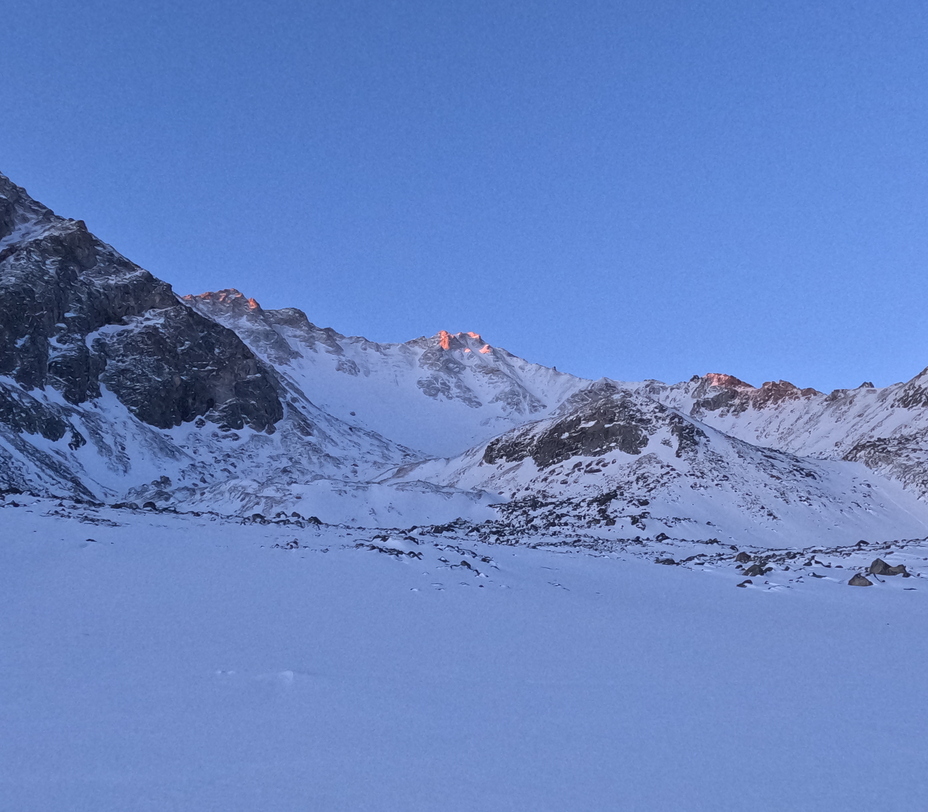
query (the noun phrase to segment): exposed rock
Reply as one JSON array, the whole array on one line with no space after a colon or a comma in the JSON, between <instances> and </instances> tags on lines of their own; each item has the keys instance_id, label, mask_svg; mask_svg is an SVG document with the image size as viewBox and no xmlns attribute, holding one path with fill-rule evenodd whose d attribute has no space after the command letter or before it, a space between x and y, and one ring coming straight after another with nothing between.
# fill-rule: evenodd
<instances>
[{"instance_id":1,"label":"exposed rock","mask_svg":"<svg viewBox=\"0 0 928 812\"><path fill-rule=\"evenodd\" d=\"M910 577L904 565L899 565L891 566L881 558L876 558L870 565L868 569L869 573L880 576L889 576L902 575L905 577Z\"/></svg>"},{"instance_id":2,"label":"exposed rock","mask_svg":"<svg viewBox=\"0 0 928 812\"><path fill-rule=\"evenodd\" d=\"M592 457L614 450L637 456L648 445L649 436L656 424L655 415L660 414L678 426L678 441L681 445L694 443L701 432L691 423L686 423L675 414L670 414L656 403L648 402L627 392L619 392L615 396L603 398L588 404L557 421L537 434L531 431L511 432L487 444L483 458L485 463L521 461L529 457L542 469L578 456Z\"/></svg>"},{"instance_id":3,"label":"exposed rock","mask_svg":"<svg viewBox=\"0 0 928 812\"><path fill-rule=\"evenodd\" d=\"M871 581L863 575L858 573L853 576L849 581L848 584L854 586L871 586L873 585Z\"/></svg>"},{"instance_id":4,"label":"exposed rock","mask_svg":"<svg viewBox=\"0 0 928 812\"><path fill-rule=\"evenodd\" d=\"M142 422L164 429L191 421L199 416L233 429L242 429L245 425L260 431L271 429L284 415L274 382L260 363L234 333L211 322L185 307L175 306L130 322L126 330L110 332L93 342L93 347L106 361L99 378Z\"/></svg>"},{"instance_id":5,"label":"exposed rock","mask_svg":"<svg viewBox=\"0 0 928 812\"><path fill-rule=\"evenodd\" d=\"M200 314L232 330L247 331L250 348L266 359L276 364L287 362L300 356L274 328L274 322L255 299L246 297L235 289L225 289L220 291L184 296L183 301L192 307ZM304 314L295 310L291 317L298 321L300 316L306 325L310 326ZM292 315L288 313L284 319Z\"/></svg>"},{"instance_id":6,"label":"exposed rock","mask_svg":"<svg viewBox=\"0 0 928 812\"><path fill-rule=\"evenodd\" d=\"M735 561L742 564L749 563L752 559L751 555L746 552L740 552L735 556Z\"/></svg>"},{"instance_id":7,"label":"exposed rock","mask_svg":"<svg viewBox=\"0 0 928 812\"><path fill-rule=\"evenodd\" d=\"M233 332L201 316L178 300L169 286L135 265L88 232L83 222L59 218L0 175L0 235L9 238L0 258L0 375L8 375L27 391L49 386L61 392L67 403L78 405L101 397L103 384L143 422L163 429L199 418L239 428L247 425L259 431L270 429L284 414L273 377ZM35 421L44 421L43 434L60 434L66 429L51 418L36 416ZM25 420L21 413L14 417L19 427Z\"/></svg>"}]
</instances>

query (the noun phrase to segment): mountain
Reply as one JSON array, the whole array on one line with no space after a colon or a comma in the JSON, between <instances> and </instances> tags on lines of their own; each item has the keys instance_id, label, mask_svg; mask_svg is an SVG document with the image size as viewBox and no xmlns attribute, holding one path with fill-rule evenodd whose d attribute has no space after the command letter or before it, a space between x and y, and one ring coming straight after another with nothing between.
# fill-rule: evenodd
<instances>
[{"instance_id":1,"label":"mountain","mask_svg":"<svg viewBox=\"0 0 928 812\"><path fill-rule=\"evenodd\" d=\"M402 446L323 412L259 357L233 332L186 305L171 289L88 232L84 222L60 218L0 175L0 485L105 500L118 498L165 499L179 487L194 490L240 478L243 469L258 480L307 481L330 475L355 480L411 457Z\"/></svg>"},{"instance_id":2,"label":"mountain","mask_svg":"<svg viewBox=\"0 0 928 812\"><path fill-rule=\"evenodd\" d=\"M511 528L571 531L580 528L604 531L608 537L659 539L663 537L781 546L852 543L863 537L905 538L926 533L928 506L914 494L857 464L817 460L757 446L725 434L638 391L603 381L564 403L559 414L510 431L453 459L427 461L402 467L391 476L407 481L423 480L462 489L490 490L510 501L503 511Z\"/></svg>"},{"instance_id":3,"label":"mountain","mask_svg":"<svg viewBox=\"0 0 928 812\"><path fill-rule=\"evenodd\" d=\"M83 222L59 217L4 177L0 179L0 486L104 501L127 500L236 512L321 509L331 518L375 523L409 511L422 520L445 521L488 502L482 494L447 492L433 485L415 488L372 483L375 474L423 455L406 444L434 453L455 453L531 416L550 412L563 395L585 384L580 379L526 362L480 341L478 335L440 335L397 345L381 345L315 327L298 310L266 311L234 291L180 299L171 288L89 233Z\"/></svg>"},{"instance_id":4,"label":"mountain","mask_svg":"<svg viewBox=\"0 0 928 812\"><path fill-rule=\"evenodd\" d=\"M375 343L361 337L349 337L311 323L303 312L293 308L266 311L236 290L183 297L196 311L234 331L255 354L310 396L318 406L359 427L369 429L429 456L451 456L522 423L551 414L566 397L588 384L586 380L529 362L485 342L478 333L440 333L397 344Z\"/></svg>"},{"instance_id":5,"label":"mountain","mask_svg":"<svg viewBox=\"0 0 928 812\"><path fill-rule=\"evenodd\" d=\"M850 543L862 536L884 539L928 536L928 369L906 383L824 393L779 381L755 387L729 375L711 374L680 383L590 381L528 362L472 333L441 332L402 343L378 343L314 325L300 309L267 310L234 289L182 297L89 232L83 222L58 216L0 175L0 487L93 501L244 515L292 514L366 526L442 525L460 519L478 535L516 541L539 529L564 536L581 532L606 541L645 543L667 537L692 543Z\"/></svg>"},{"instance_id":6,"label":"mountain","mask_svg":"<svg viewBox=\"0 0 928 812\"><path fill-rule=\"evenodd\" d=\"M728 434L753 444L820 459L860 462L873 470L898 481L922 497L928 496L928 375L927 368L909 381L877 389L867 382L855 389L840 389L827 394L811 389L800 389L786 381L768 382L757 388L729 375L711 374L670 386L656 382L644 383L642 390L656 399Z\"/></svg>"}]
</instances>

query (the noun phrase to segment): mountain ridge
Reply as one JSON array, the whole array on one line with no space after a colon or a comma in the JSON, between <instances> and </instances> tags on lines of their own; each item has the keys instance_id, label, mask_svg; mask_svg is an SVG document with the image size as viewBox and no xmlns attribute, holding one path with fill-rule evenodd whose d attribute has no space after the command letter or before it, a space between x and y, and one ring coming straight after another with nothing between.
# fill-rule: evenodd
<instances>
[{"instance_id":1,"label":"mountain ridge","mask_svg":"<svg viewBox=\"0 0 928 812\"><path fill-rule=\"evenodd\" d=\"M334 520L382 526L463 518L479 523L506 514L512 522L587 523L595 517L605 533L682 532L702 539L707 522L727 536L849 535L855 527L909 534L928 529L928 371L880 390L869 385L826 393L780 380L755 387L729 374L711 373L674 384L583 379L515 356L473 332L444 331L398 343L380 343L315 325L297 308L270 309L234 289L182 296L89 232L82 221L63 219L0 175L0 485L103 501L123 500L242 514L297 510Z\"/></svg>"}]
</instances>

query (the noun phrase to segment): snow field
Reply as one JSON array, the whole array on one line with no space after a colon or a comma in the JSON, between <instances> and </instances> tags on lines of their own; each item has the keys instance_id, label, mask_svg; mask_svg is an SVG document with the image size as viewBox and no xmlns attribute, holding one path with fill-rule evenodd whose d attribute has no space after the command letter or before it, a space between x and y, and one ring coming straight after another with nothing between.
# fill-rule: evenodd
<instances>
[{"instance_id":1,"label":"snow field","mask_svg":"<svg viewBox=\"0 0 928 812\"><path fill-rule=\"evenodd\" d=\"M921 630L928 592L917 578L861 589L816 579L778 591L734 588L735 573L660 566L637 558L463 543L455 539L363 530L248 525L200 517L83 508L24 498L22 507L0 507L0 810L15 810L559 810L652 809L725 810L915 809L928 792L928 698L923 690L928 644Z\"/></svg>"}]
</instances>

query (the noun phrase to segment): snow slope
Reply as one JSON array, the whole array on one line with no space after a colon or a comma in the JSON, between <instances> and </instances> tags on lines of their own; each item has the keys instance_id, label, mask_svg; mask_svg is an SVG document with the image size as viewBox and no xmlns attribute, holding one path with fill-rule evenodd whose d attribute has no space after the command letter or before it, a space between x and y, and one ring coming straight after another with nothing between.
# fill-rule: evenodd
<instances>
[{"instance_id":1,"label":"snow slope","mask_svg":"<svg viewBox=\"0 0 928 812\"><path fill-rule=\"evenodd\" d=\"M916 620L927 611L925 543L883 554L906 562L916 577L878 579L866 590L844 586L849 569L789 581L794 572L778 571L742 590L734 566L661 567L628 552L589 554L575 550L490 546L443 534L383 537L351 528L243 524L209 516L154 515L8 496L0 511L0 805L2 812L126 812L212 809L236 812L307 810L542 812L628 810L912 810L928 795L928 697L923 688L928 642ZM842 563L863 566L870 557L851 552Z\"/></svg>"},{"instance_id":2,"label":"snow slope","mask_svg":"<svg viewBox=\"0 0 928 812\"><path fill-rule=\"evenodd\" d=\"M352 424L368 429L431 457L455 455L514 426L550 414L568 396L590 382L525 360L486 343L477 333L441 333L398 344L380 344L313 325L302 312L294 308L266 311L236 290L226 290L183 299L201 313L235 332L256 354L297 385L314 404Z\"/></svg>"}]
</instances>

